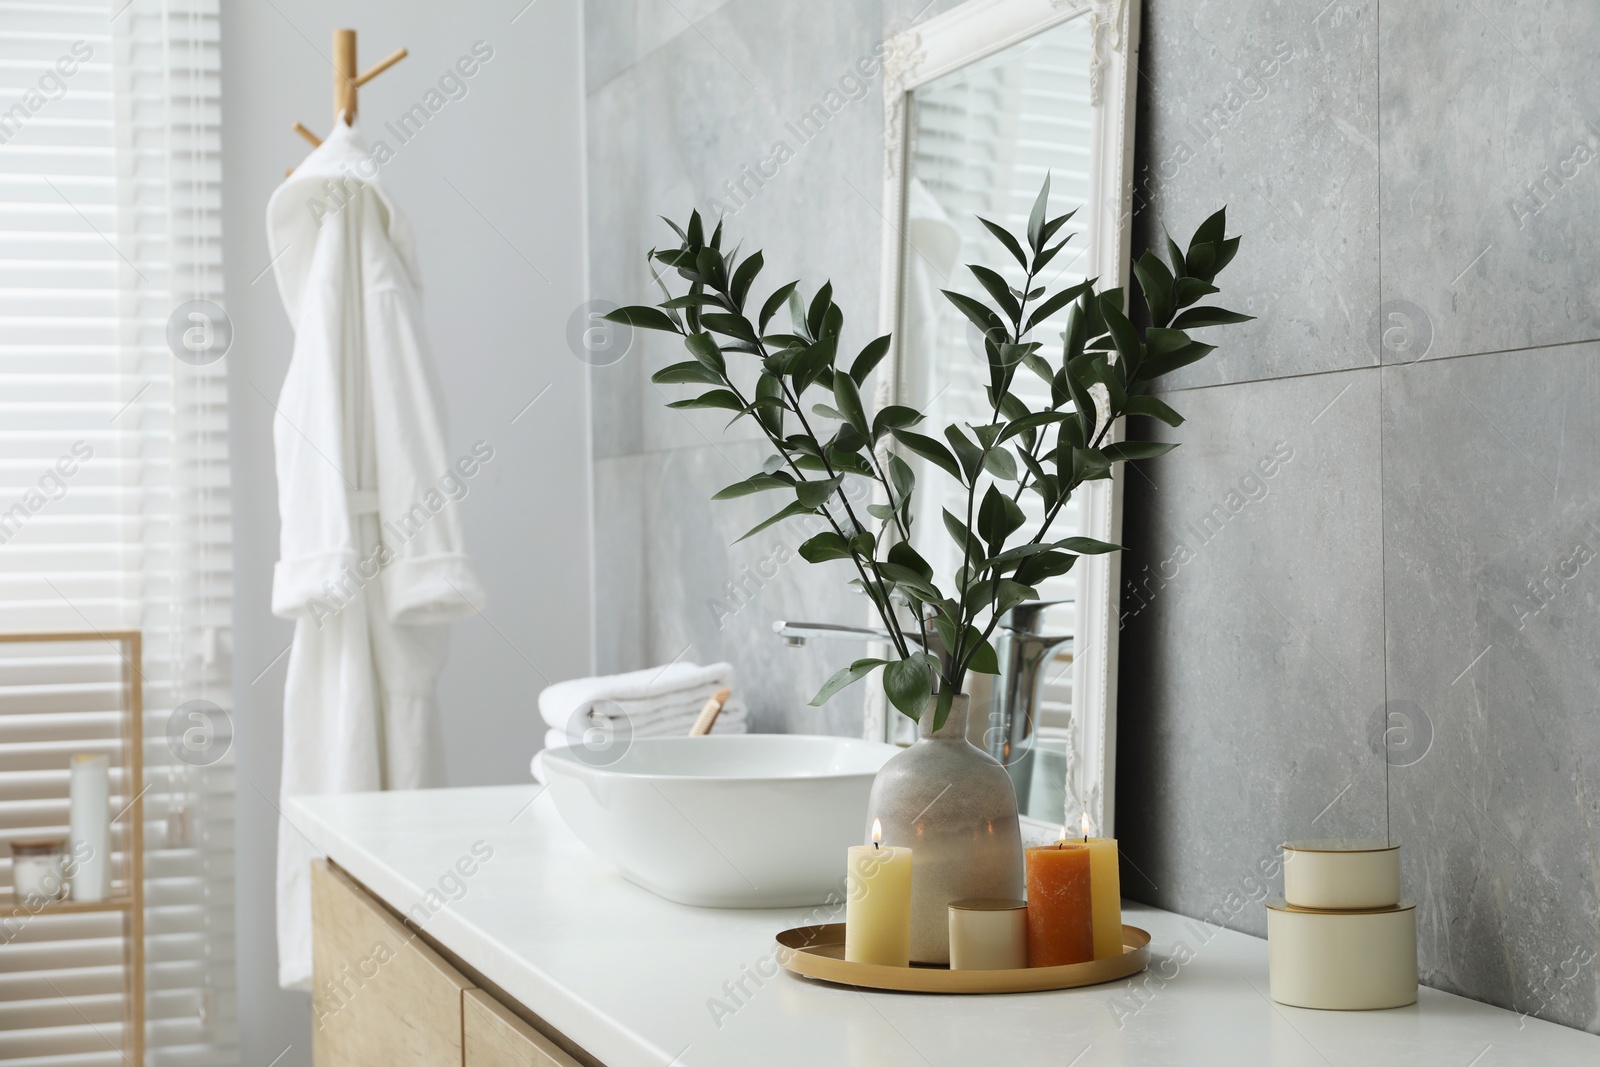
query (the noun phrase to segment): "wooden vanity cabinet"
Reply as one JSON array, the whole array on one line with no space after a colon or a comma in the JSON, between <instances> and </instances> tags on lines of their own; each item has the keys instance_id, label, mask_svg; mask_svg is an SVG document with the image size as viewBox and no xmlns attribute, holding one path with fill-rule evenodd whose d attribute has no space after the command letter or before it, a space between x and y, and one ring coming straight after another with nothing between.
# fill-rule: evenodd
<instances>
[{"instance_id":1,"label":"wooden vanity cabinet","mask_svg":"<svg viewBox=\"0 0 1600 1067\"><path fill-rule=\"evenodd\" d=\"M463 973L339 868L325 861L315 861L312 872L313 964L313 1057L316 1067L372 1067L376 1065L416 1065L420 1067L592 1067L575 1058Z\"/></svg>"}]
</instances>

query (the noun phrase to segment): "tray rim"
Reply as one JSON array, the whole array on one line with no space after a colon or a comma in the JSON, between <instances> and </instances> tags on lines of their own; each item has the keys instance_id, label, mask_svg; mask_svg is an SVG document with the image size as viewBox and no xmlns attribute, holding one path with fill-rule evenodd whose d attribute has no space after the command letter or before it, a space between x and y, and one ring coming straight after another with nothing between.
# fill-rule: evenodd
<instances>
[{"instance_id":1,"label":"tray rim","mask_svg":"<svg viewBox=\"0 0 1600 1067\"><path fill-rule=\"evenodd\" d=\"M1048 991L1097 985L1136 975L1149 966L1151 934L1140 928L1123 923L1124 952L1120 956L1074 964L1001 970L952 970L942 967L898 967L850 962L818 953L818 948L843 944L844 923L828 923L789 928L776 935L779 962L787 971L806 978L855 987L887 991L945 994L983 994Z\"/></svg>"}]
</instances>

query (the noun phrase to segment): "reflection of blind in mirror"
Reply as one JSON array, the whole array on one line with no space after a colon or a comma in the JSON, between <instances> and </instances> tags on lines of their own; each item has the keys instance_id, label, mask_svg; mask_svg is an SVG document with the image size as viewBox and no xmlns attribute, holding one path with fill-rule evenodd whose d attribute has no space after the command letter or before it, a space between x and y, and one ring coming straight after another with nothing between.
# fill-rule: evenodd
<instances>
[{"instance_id":1,"label":"reflection of blind in mirror","mask_svg":"<svg viewBox=\"0 0 1600 1067\"><path fill-rule=\"evenodd\" d=\"M1092 42L1087 20L1078 18L917 90L913 95L902 322L903 396L926 414L933 433L952 422L983 424L992 421L980 334L937 290L946 288L989 299L964 265L977 262L997 269L1015 288L1022 286L1025 273L973 216L980 215L1024 235L1030 209L1047 173L1051 178L1050 215L1083 208L1089 193L1091 118L1088 71ZM960 552L943 530L941 507L962 516L967 497L954 481L920 462L917 466L921 498L912 539L942 575L955 572ZM1071 662L1065 655L1047 673L1040 726L1057 730L1069 725ZM1084 280L1083 238L1078 236L1051 262L1042 281L1052 291ZM1012 391L1037 410L1049 406L1049 386L1024 367L1014 379ZM1033 338L1046 344L1040 354L1058 366L1064 315L1037 326ZM1075 571L1041 583L1044 599L1071 599L1077 592ZM1052 528L1053 539L1083 532L1077 502L1065 506ZM1075 612L1067 606L1050 609L1044 627L1053 633L1072 629ZM1033 529L1044 516L1038 495L1028 491L1020 500ZM1088 214L1082 211L1063 231L1082 233Z\"/></svg>"}]
</instances>

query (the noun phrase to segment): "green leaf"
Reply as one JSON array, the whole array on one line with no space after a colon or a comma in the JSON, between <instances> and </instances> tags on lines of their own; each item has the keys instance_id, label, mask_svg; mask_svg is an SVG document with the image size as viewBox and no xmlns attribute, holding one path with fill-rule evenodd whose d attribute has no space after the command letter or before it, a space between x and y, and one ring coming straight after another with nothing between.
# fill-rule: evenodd
<instances>
[{"instance_id":1,"label":"green leaf","mask_svg":"<svg viewBox=\"0 0 1600 1067\"><path fill-rule=\"evenodd\" d=\"M996 271L978 264L967 264L968 268L1004 313L1013 321L1020 317L1020 310L1017 298L1012 294L1009 284Z\"/></svg>"},{"instance_id":2,"label":"green leaf","mask_svg":"<svg viewBox=\"0 0 1600 1067\"><path fill-rule=\"evenodd\" d=\"M1027 321L1024 332L1031 331L1034 327L1043 322L1091 289L1093 282L1083 282L1054 294L1034 309Z\"/></svg>"},{"instance_id":3,"label":"green leaf","mask_svg":"<svg viewBox=\"0 0 1600 1067\"><path fill-rule=\"evenodd\" d=\"M1214 346L1198 342L1193 342L1176 351L1159 357L1153 355L1147 358L1140 369L1140 378L1146 380L1154 379L1200 360L1216 349Z\"/></svg>"},{"instance_id":4,"label":"green leaf","mask_svg":"<svg viewBox=\"0 0 1600 1067\"><path fill-rule=\"evenodd\" d=\"M752 282L763 266L763 253L758 250L743 261L735 271L730 287L730 292L736 307L742 308Z\"/></svg>"},{"instance_id":5,"label":"green leaf","mask_svg":"<svg viewBox=\"0 0 1600 1067\"><path fill-rule=\"evenodd\" d=\"M771 490L793 488L795 484L794 478L784 472L758 474L739 482L731 484L714 494L712 500L726 500Z\"/></svg>"},{"instance_id":6,"label":"green leaf","mask_svg":"<svg viewBox=\"0 0 1600 1067\"><path fill-rule=\"evenodd\" d=\"M1193 329L1211 326L1241 323L1254 320L1254 316L1247 315L1211 306L1200 306L1183 311L1173 322L1174 327L1180 329Z\"/></svg>"},{"instance_id":7,"label":"green leaf","mask_svg":"<svg viewBox=\"0 0 1600 1067\"><path fill-rule=\"evenodd\" d=\"M733 543L737 544L777 523L790 518L802 515L815 514L814 510L797 501L791 503L777 513L764 520L749 530Z\"/></svg>"},{"instance_id":8,"label":"green leaf","mask_svg":"<svg viewBox=\"0 0 1600 1067\"><path fill-rule=\"evenodd\" d=\"M835 673L824 685L810 702L809 706L821 706L839 692L867 675L874 669L888 662L881 659L864 658L855 661L849 666Z\"/></svg>"},{"instance_id":9,"label":"green leaf","mask_svg":"<svg viewBox=\"0 0 1600 1067\"><path fill-rule=\"evenodd\" d=\"M717 389L693 398L670 402L666 406L673 409L720 409L742 413L746 410L744 405L734 393L725 389Z\"/></svg>"},{"instance_id":10,"label":"green leaf","mask_svg":"<svg viewBox=\"0 0 1600 1067\"><path fill-rule=\"evenodd\" d=\"M885 692L891 704L909 718L916 720L920 718L933 692L933 673L926 653L916 653L907 658L888 663L884 669L883 680Z\"/></svg>"},{"instance_id":11,"label":"green leaf","mask_svg":"<svg viewBox=\"0 0 1600 1067\"><path fill-rule=\"evenodd\" d=\"M1045 238L1044 233L1050 185L1050 177L1048 172L1031 210L1027 228L1027 234L1030 247L1035 254L1043 250Z\"/></svg>"},{"instance_id":12,"label":"green leaf","mask_svg":"<svg viewBox=\"0 0 1600 1067\"><path fill-rule=\"evenodd\" d=\"M872 503L867 505L866 509L869 515L882 521L886 522L894 518L895 512L895 508L891 504Z\"/></svg>"},{"instance_id":13,"label":"green leaf","mask_svg":"<svg viewBox=\"0 0 1600 1067\"><path fill-rule=\"evenodd\" d=\"M1196 230L1191 240L1190 247L1191 251L1201 243L1208 243L1215 248L1220 246L1224 239L1226 224L1226 208L1223 207L1207 218Z\"/></svg>"},{"instance_id":14,"label":"green leaf","mask_svg":"<svg viewBox=\"0 0 1600 1067\"><path fill-rule=\"evenodd\" d=\"M837 532L825 531L814 536L802 543L798 549L798 554L807 561L814 564L837 559L850 558L852 554L848 543Z\"/></svg>"},{"instance_id":15,"label":"green leaf","mask_svg":"<svg viewBox=\"0 0 1600 1067\"><path fill-rule=\"evenodd\" d=\"M963 434L958 426L952 425L945 428L945 435L960 462L965 484L973 484L983 464L983 450Z\"/></svg>"},{"instance_id":16,"label":"green leaf","mask_svg":"<svg viewBox=\"0 0 1600 1067\"><path fill-rule=\"evenodd\" d=\"M704 328L752 344L758 343L758 336L753 327L742 315L719 313L707 313L701 316L701 321Z\"/></svg>"},{"instance_id":17,"label":"green leaf","mask_svg":"<svg viewBox=\"0 0 1600 1067\"><path fill-rule=\"evenodd\" d=\"M833 392L837 407L846 422L865 436L870 434L871 430L856 383L849 374L835 374L833 384Z\"/></svg>"},{"instance_id":18,"label":"green leaf","mask_svg":"<svg viewBox=\"0 0 1600 1067\"><path fill-rule=\"evenodd\" d=\"M889 562L879 562L875 566L884 577L905 591L912 594L925 601L936 601L942 599L942 594L937 587L912 568Z\"/></svg>"},{"instance_id":19,"label":"green leaf","mask_svg":"<svg viewBox=\"0 0 1600 1067\"><path fill-rule=\"evenodd\" d=\"M763 305L759 317L760 330L765 333L770 320L789 298L799 284L796 280L781 286L770 295Z\"/></svg>"},{"instance_id":20,"label":"green leaf","mask_svg":"<svg viewBox=\"0 0 1600 1067\"><path fill-rule=\"evenodd\" d=\"M1008 449L996 447L987 451L984 456L984 466L987 471L996 478L1005 481L1016 481L1018 477L1018 470L1014 455Z\"/></svg>"},{"instance_id":21,"label":"green leaf","mask_svg":"<svg viewBox=\"0 0 1600 1067\"><path fill-rule=\"evenodd\" d=\"M976 325L985 339L996 341L1009 336L1004 324L997 314L986 305L967 295L948 290L941 290L948 300L970 320Z\"/></svg>"},{"instance_id":22,"label":"green leaf","mask_svg":"<svg viewBox=\"0 0 1600 1067\"><path fill-rule=\"evenodd\" d=\"M888 554L888 560L891 564L909 569L925 580L931 582L934 575L934 569L910 544L900 541L891 547Z\"/></svg>"},{"instance_id":23,"label":"green leaf","mask_svg":"<svg viewBox=\"0 0 1600 1067\"><path fill-rule=\"evenodd\" d=\"M832 288L831 281L823 284L816 293L806 315L806 325L812 336L818 338L822 336L827 313L832 304Z\"/></svg>"},{"instance_id":24,"label":"green leaf","mask_svg":"<svg viewBox=\"0 0 1600 1067\"><path fill-rule=\"evenodd\" d=\"M844 416L835 407L821 403L813 405L813 412L827 418L840 421L844 421Z\"/></svg>"},{"instance_id":25,"label":"green leaf","mask_svg":"<svg viewBox=\"0 0 1600 1067\"><path fill-rule=\"evenodd\" d=\"M1049 552L1044 554L1033 556L1021 565L1015 573L1016 580L1025 584L1035 586L1040 582L1052 577L1067 573L1077 561L1078 556L1062 552Z\"/></svg>"},{"instance_id":26,"label":"green leaf","mask_svg":"<svg viewBox=\"0 0 1600 1067\"><path fill-rule=\"evenodd\" d=\"M978 216L978 221L993 235L999 240L1006 249L1025 270L1027 266L1027 258L1019 242L1008 230L989 220Z\"/></svg>"},{"instance_id":27,"label":"green leaf","mask_svg":"<svg viewBox=\"0 0 1600 1067\"><path fill-rule=\"evenodd\" d=\"M651 379L654 384L696 384L719 385L722 381L721 376L697 361L687 361L668 366L654 373Z\"/></svg>"},{"instance_id":28,"label":"green leaf","mask_svg":"<svg viewBox=\"0 0 1600 1067\"><path fill-rule=\"evenodd\" d=\"M992 675L997 675L1001 672L996 651L990 643L978 636L978 640L967 663L967 668L977 673ZM975 628L968 628L972 634L977 635Z\"/></svg>"},{"instance_id":29,"label":"green leaf","mask_svg":"<svg viewBox=\"0 0 1600 1067\"><path fill-rule=\"evenodd\" d=\"M1150 251L1146 250L1133 265L1133 271L1150 312L1153 324L1164 328L1171 319L1174 312L1174 278L1164 264Z\"/></svg>"},{"instance_id":30,"label":"green leaf","mask_svg":"<svg viewBox=\"0 0 1600 1067\"><path fill-rule=\"evenodd\" d=\"M717 290L725 289L726 283L726 266L722 254L711 248L700 248L695 259L695 268L701 279L708 285Z\"/></svg>"},{"instance_id":31,"label":"green leaf","mask_svg":"<svg viewBox=\"0 0 1600 1067\"><path fill-rule=\"evenodd\" d=\"M1045 224L1041 232L1041 243L1047 243L1059 229L1076 215L1077 208L1065 214L1050 220ZM1067 239L1061 243L1065 244Z\"/></svg>"},{"instance_id":32,"label":"green leaf","mask_svg":"<svg viewBox=\"0 0 1600 1067\"><path fill-rule=\"evenodd\" d=\"M1129 398L1126 409L1128 414L1143 415L1154 417L1173 427L1181 425L1184 421L1183 417L1168 405L1156 397L1146 395Z\"/></svg>"},{"instance_id":33,"label":"green leaf","mask_svg":"<svg viewBox=\"0 0 1600 1067\"><path fill-rule=\"evenodd\" d=\"M1070 417L1070 413L1055 411L1045 411L1026 415L1007 424L998 439L997 443L1003 442L1026 431L1062 421Z\"/></svg>"},{"instance_id":34,"label":"green leaf","mask_svg":"<svg viewBox=\"0 0 1600 1067\"><path fill-rule=\"evenodd\" d=\"M891 430L894 439L912 453L935 464L958 480L962 480L962 472L955 458L947 448L935 439L904 429Z\"/></svg>"},{"instance_id":35,"label":"green leaf","mask_svg":"<svg viewBox=\"0 0 1600 1067\"><path fill-rule=\"evenodd\" d=\"M604 318L609 321L625 324L639 328L656 330L667 332L682 333L681 327L663 311L650 306L631 306L619 308L606 314Z\"/></svg>"},{"instance_id":36,"label":"green leaf","mask_svg":"<svg viewBox=\"0 0 1600 1067\"><path fill-rule=\"evenodd\" d=\"M996 581L994 615L1002 615L1018 604L1039 598L1037 590L1020 582L1003 578Z\"/></svg>"},{"instance_id":37,"label":"green leaf","mask_svg":"<svg viewBox=\"0 0 1600 1067\"><path fill-rule=\"evenodd\" d=\"M977 520L977 529L993 554L1006 539L1026 522L1026 517L1019 505L1014 502L995 485L991 483L980 505Z\"/></svg>"},{"instance_id":38,"label":"green leaf","mask_svg":"<svg viewBox=\"0 0 1600 1067\"><path fill-rule=\"evenodd\" d=\"M975 539L971 535L969 529L962 520L953 514L947 509L942 509L943 519L947 531L958 547L965 551Z\"/></svg>"},{"instance_id":39,"label":"green leaf","mask_svg":"<svg viewBox=\"0 0 1600 1067\"><path fill-rule=\"evenodd\" d=\"M828 479L801 481L794 486L798 502L809 510L815 509L826 503L842 482L843 476L837 475Z\"/></svg>"},{"instance_id":40,"label":"green leaf","mask_svg":"<svg viewBox=\"0 0 1600 1067\"><path fill-rule=\"evenodd\" d=\"M858 386L863 386L871 373L888 352L892 335L887 334L870 341L852 363L849 374Z\"/></svg>"},{"instance_id":41,"label":"green leaf","mask_svg":"<svg viewBox=\"0 0 1600 1067\"><path fill-rule=\"evenodd\" d=\"M1174 287L1175 306L1179 308L1185 308L1206 296L1215 294L1220 291L1216 286L1197 278L1183 277L1176 280Z\"/></svg>"},{"instance_id":42,"label":"green leaf","mask_svg":"<svg viewBox=\"0 0 1600 1067\"><path fill-rule=\"evenodd\" d=\"M1175 277L1185 273L1185 257L1177 244L1163 227L1163 235L1172 271ZM1180 285L1185 280L1181 276L1178 280ZM1180 299L1178 306L1184 306Z\"/></svg>"},{"instance_id":43,"label":"green leaf","mask_svg":"<svg viewBox=\"0 0 1600 1067\"><path fill-rule=\"evenodd\" d=\"M1123 550L1124 546L1098 540L1090 537L1080 536L1076 536L1063 539L1055 543L1058 548L1081 554L1101 554Z\"/></svg>"},{"instance_id":44,"label":"green leaf","mask_svg":"<svg viewBox=\"0 0 1600 1067\"><path fill-rule=\"evenodd\" d=\"M887 467L896 505L902 507L911 499L915 484L915 476L911 467L899 456L891 452L887 457Z\"/></svg>"},{"instance_id":45,"label":"green leaf","mask_svg":"<svg viewBox=\"0 0 1600 1067\"><path fill-rule=\"evenodd\" d=\"M1213 276L1225 268L1233 259L1239 246L1240 238L1234 237L1222 241L1218 248L1213 268Z\"/></svg>"},{"instance_id":46,"label":"green leaf","mask_svg":"<svg viewBox=\"0 0 1600 1067\"><path fill-rule=\"evenodd\" d=\"M1139 460L1157 457L1163 455L1177 447L1176 443L1171 443L1144 441L1122 441L1105 446L1101 451L1106 459L1113 462Z\"/></svg>"},{"instance_id":47,"label":"green leaf","mask_svg":"<svg viewBox=\"0 0 1600 1067\"><path fill-rule=\"evenodd\" d=\"M922 414L914 409L903 405L889 405L877 412L873 420L871 437L874 443L892 430L905 429L920 423L923 419Z\"/></svg>"},{"instance_id":48,"label":"green leaf","mask_svg":"<svg viewBox=\"0 0 1600 1067\"><path fill-rule=\"evenodd\" d=\"M1120 358L1130 365L1136 365L1139 359L1138 334L1121 310L1120 299L1114 302L1109 301L1103 296L1101 302L1101 312Z\"/></svg>"},{"instance_id":49,"label":"green leaf","mask_svg":"<svg viewBox=\"0 0 1600 1067\"><path fill-rule=\"evenodd\" d=\"M1214 277L1215 246L1208 242L1192 244L1186 256L1186 273L1210 282Z\"/></svg>"},{"instance_id":50,"label":"green leaf","mask_svg":"<svg viewBox=\"0 0 1600 1067\"><path fill-rule=\"evenodd\" d=\"M696 359L708 369L720 377L726 373L725 361L717 343L709 333L700 332L689 334L685 339L685 346Z\"/></svg>"},{"instance_id":51,"label":"green leaf","mask_svg":"<svg viewBox=\"0 0 1600 1067\"><path fill-rule=\"evenodd\" d=\"M756 412L757 417L766 432L776 437L781 437L783 432L783 418L787 406L782 396L782 385L781 380L769 373L763 372L757 381L756 390L757 400L763 402ZM771 459L782 459L776 456Z\"/></svg>"}]
</instances>

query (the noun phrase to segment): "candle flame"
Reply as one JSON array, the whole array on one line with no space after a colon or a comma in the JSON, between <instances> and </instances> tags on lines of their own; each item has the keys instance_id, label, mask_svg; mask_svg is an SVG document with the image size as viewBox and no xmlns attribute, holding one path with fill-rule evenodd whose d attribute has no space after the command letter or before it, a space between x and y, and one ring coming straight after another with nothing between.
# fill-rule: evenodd
<instances>
[{"instance_id":1,"label":"candle flame","mask_svg":"<svg viewBox=\"0 0 1600 1067\"><path fill-rule=\"evenodd\" d=\"M872 842L875 847L879 847L882 839L882 833L881 820L875 817L872 828Z\"/></svg>"},{"instance_id":2,"label":"candle flame","mask_svg":"<svg viewBox=\"0 0 1600 1067\"><path fill-rule=\"evenodd\" d=\"M1091 831L1091 822L1088 812L1083 812L1081 820L1081 825L1083 837L1087 839Z\"/></svg>"}]
</instances>

